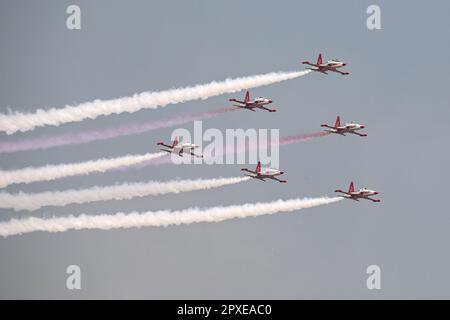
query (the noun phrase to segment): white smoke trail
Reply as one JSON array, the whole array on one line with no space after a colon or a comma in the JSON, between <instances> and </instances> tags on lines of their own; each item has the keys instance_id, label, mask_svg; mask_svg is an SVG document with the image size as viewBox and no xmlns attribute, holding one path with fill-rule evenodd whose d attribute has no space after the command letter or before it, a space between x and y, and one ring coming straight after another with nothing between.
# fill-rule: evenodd
<instances>
[{"instance_id":1,"label":"white smoke trail","mask_svg":"<svg viewBox=\"0 0 450 320\"><path fill-rule=\"evenodd\" d=\"M88 174L96 172L103 172L125 166L133 165L160 157L167 153L160 152L158 153L149 153L141 155L127 155L122 157L107 159L101 159L84 162L64 164L54 165L49 165L42 167L29 167L17 170L6 171L0 170L0 189L11 184L24 183L26 184L38 181L49 181L65 177Z\"/></svg>"},{"instance_id":2,"label":"white smoke trail","mask_svg":"<svg viewBox=\"0 0 450 320\"><path fill-rule=\"evenodd\" d=\"M47 110L39 109L34 113L22 113L18 112L8 115L0 114L0 130L10 134L20 131L24 132L47 125L58 126L65 123L76 122L88 119L96 119L98 116L125 113L123 112L132 113L144 109L154 109L171 104L175 104L193 100L204 99L223 94L236 92L246 89L255 88L261 86L268 85L302 76L310 72L310 69L305 71L287 72L278 72L226 80L219 82L214 81L208 84L203 84L195 86L156 92L145 92L128 97L109 100L96 100L84 103L74 106L68 106L58 109L54 108Z\"/></svg>"},{"instance_id":3,"label":"white smoke trail","mask_svg":"<svg viewBox=\"0 0 450 320\"><path fill-rule=\"evenodd\" d=\"M98 201L117 200L127 200L136 197L153 196L171 193L177 193L188 192L196 190L203 190L215 188L247 181L251 177L233 177L231 178L203 179L191 180L178 180L163 182L158 182L152 181L145 183L127 183L119 185L107 186L97 186L87 189L45 192L32 194L28 194L21 192L17 194L0 193L0 208L11 208L16 211L23 210L36 210L45 206L64 206L70 204L80 204Z\"/></svg>"},{"instance_id":4,"label":"white smoke trail","mask_svg":"<svg viewBox=\"0 0 450 320\"><path fill-rule=\"evenodd\" d=\"M203 209L193 208L180 211L161 211L140 213L134 212L128 214L122 213L117 213L113 215L96 215L92 216L83 214L79 216L57 217L47 219L34 217L22 219L12 219L6 222L0 222L0 236L5 237L38 231L55 232L62 232L70 230L95 229L108 230L122 228L145 227L152 226L156 227L204 222L219 222L230 219L252 217L263 215L273 214L281 212L288 212L337 202L343 199L340 197L320 197L322 198L281 200L265 203L261 203L238 205L223 207L214 207L207 209Z\"/></svg>"}]
</instances>

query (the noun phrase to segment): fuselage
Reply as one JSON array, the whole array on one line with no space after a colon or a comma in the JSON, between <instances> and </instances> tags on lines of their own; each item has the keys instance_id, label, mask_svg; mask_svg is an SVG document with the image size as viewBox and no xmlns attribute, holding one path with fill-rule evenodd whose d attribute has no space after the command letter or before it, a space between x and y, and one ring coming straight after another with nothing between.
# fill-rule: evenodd
<instances>
[{"instance_id":1,"label":"fuselage","mask_svg":"<svg viewBox=\"0 0 450 320\"><path fill-rule=\"evenodd\" d=\"M346 66L346 63L344 63L338 60L330 60L325 63L324 63L317 65L317 69L318 68L322 71L332 71L342 67Z\"/></svg>"},{"instance_id":2,"label":"fuselage","mask_svg":"<svg viewBox=\"0 0 450 320\"><path fill-rule=\"evenodd\" d=\"M363 188L357 191L349 192L345 195L347 195L347 197L355 199L367 198L371 196L379 194L379 192L365 188Z\"/></svg>"},{"instance_id":3,"label":"fuselage","mask_svg":"<svg viewBox=\"0 0 450 320\"><path fill-rule=\"evenodd\" d=\"M272 103L272 100L262 97L259 97L254 100L255 101L250 101L249 104L258 105L256 106L265 105Z\"/></svg>"},{"instance_id":4,"label":"fuselage","mask_svg":"<svg viewBox=\"0 0 450 320\"><path fill-rule=\"evenodd\" d=\"M260 173L258 173L258 176L265 177L278 176L283 174L284 172L281 171L277 169L269 168L263 168L265 169L261 169Z\"/></svg>"},{"instance_id":5,"label":"fuselage","mask_svg":"<svg viewBox=\"0 0 450 320\"><path fill-rule=\"evenodd\" d=\"M348 123L343 126L341 126L335 127L330 129L330 131L338 133L349 133L357 131L366 128L364 127L366 126L355 123Z\"/></svg>"},{"instance_id":6,"label":"fuselage","mask_svg":"<svg viewBox=\"0 0 450 320\"><path fill-rule=\"evenodd\" d=\"M179 144L172 148L172 152L176 152L177 153L181 151L181 150L186 151L192 151L198 148L200 146L190 143L182 143L184 144Z\"/></svg>"}]
</instances>

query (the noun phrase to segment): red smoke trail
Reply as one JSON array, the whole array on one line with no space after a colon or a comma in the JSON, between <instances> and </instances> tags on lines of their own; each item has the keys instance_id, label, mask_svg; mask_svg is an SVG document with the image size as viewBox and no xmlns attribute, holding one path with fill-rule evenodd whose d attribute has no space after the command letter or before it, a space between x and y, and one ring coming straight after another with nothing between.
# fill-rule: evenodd
<instances>
[{"instance_id":1,"label":"red smoke trail","mask_svg":"<svg viewBox=\"0 0 450 320\"><path fill-rule=\"evenodd\" d=\"M180 125L194 121L212 118L237 109L232 107L221 108L221 109L191 114L160 120L156 120L139 123L129 124L97 130L91 130L78 133L74 133L62 134L49 137L30 138L9 142L0 142L0 153L11 153L19 151L42 150L60 146L75 145L132 135L141 134L153 130Z\"/></svg>"},{"instance_id":2,"label":"red smoke trail","mask_svg":"<svg viewBox=\"0 0 450 320\"><path fill-rule=\"evenodd\" d=\"M311 139L325 136L329 135L329 132L323 131L319 132L307 134L289 135L291 136L282 137L279 142L279 145L282 146L300 142L305 141L311 140Z\"/></svg>"}]
</instances>

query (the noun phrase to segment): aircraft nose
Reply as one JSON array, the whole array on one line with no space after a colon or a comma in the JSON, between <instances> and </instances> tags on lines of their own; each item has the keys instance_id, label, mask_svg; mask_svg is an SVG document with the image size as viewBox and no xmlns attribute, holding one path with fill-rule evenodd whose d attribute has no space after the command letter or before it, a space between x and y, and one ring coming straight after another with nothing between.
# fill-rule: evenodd
<instances>
[{"instance_id":1,"label":"aircraft nose","mask_svg":"<svg viewBox=\"0 0 450 320\"><path fill-rule=\"evenodd\" d=\"M343 66L346 66L348 64L344 63L343 62Z\"/></svg>"},{"instance_id":2,"label":"aircraft nose","mask_svg":"<svg viewBox=\"0 0 450 320\"><path fill-rule=\"evenodd\" d=\"M273 101L269 99L268 102L270 103L274 102Z\"/></svg>"},{"instance_id":3,"label":"aircraft nose","mask_svg":"<svg viewBox=\"0 0 450 320\"><path fill-rule=\"evenodd\" d=\"M365 128L365 125L363 125L359 126L363 129Z\"/></svg>"},{"instance_id":4,"label":"aircraft nose","mask_svg":"<svg viewBox=\"0 0 450 320\"><path fill-rule=\"evenodd\" d=\"M280 171L280 174L284 174L284 172L282 171Z\"/></svg>"},{"instance_id":5,"label":"aircraft nose","mask_svg":"<svg viewBox=\"0 0 450 320\"><path fill-rule=\"evenodd\" d=\"M379 194L379 192L374 192L375 195Z\"/></svg>"}]
</instances>

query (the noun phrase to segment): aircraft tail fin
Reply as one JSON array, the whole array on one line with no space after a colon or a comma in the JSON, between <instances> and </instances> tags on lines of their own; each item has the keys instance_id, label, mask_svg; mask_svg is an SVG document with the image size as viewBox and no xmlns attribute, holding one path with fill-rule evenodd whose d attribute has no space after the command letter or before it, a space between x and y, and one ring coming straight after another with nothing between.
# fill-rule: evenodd
<instances>
[{"instance_id":1,"label":"aircraft tail fin","mask_svg":"<svg viewBox=\"0 0 450 320\"><path fill-rule=\"evenodd\" d=\"M348 192L350 193L355 191L354 186L353 180L350 184Z\"/></svg>"},{"instance_id":2,"label":"aircraft tail fin","mask_svg":"<svg viewBox=\"0 0 450 320\"><path fill-rule=\"evenodd\" d=\"M256 173L259 173L257 174L261 173L261 163L259 160L256 167Z\"/></svg>"},{"instance_id":3,"label":"aircraft tail fin","mask_svg":"<svg viewBox=\"0 0 450 320\"><path fill-rule=\"evenodd\" d=\"M340 126L341 124L340 120L340 116L337 116L334 127L335 127L335 128Z\"/></svg>"},{"instance_id":4,"label":"aircraft tail fin","mask_svg":"<svg viewBox=\"0 0 450 320\"><path fill-rule=\"evenodd\" d=\"M176 146L177 144L178 146L179 141L178 137L176 137L172 144L172 148Z\"/></svg>"},{"instance_id":5,"label":"aircraft tail fin","mask_svg":"<svg viewBox=\"0 0 450 320\"><path fill-rule=\"evenodd\" d=\"M315 64L319 65L323 63L322 56L322 54L319 54L317 61L317 63Z\"/></svg>"},{"instance_id":6,"label":"aircraft tail fin","mask_svg":"<svg viewBox=\"0 0 450 320\"><path fill-rule=\"evenodd\" d=\"M246 91L245 97L244 100L245 104L246 103L250 101L250 95L249 91Z\"/></svg>"}]
</instances>

